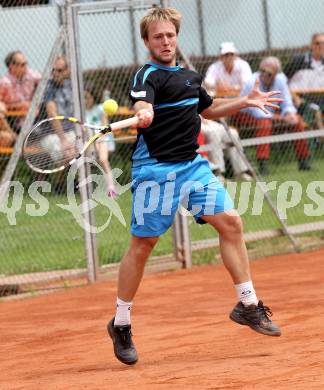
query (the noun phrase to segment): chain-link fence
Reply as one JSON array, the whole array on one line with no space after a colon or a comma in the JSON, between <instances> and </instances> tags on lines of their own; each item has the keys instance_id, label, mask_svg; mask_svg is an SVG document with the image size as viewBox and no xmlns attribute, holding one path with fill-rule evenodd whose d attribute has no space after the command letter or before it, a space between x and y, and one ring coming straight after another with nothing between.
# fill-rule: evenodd
<instances>
[{"instance_id":1,"label":"chain-link fence","mask_svg":"<svg viewBox=\"0 0 324 390\"><path fill-rule=\"evenodd\" d=\"M226 119L232 128L230 137L218 123L218 134L203 131L207 145L202 145L201 150L205 151L215 171L222 179L232 195L244 222L249 255L254 257L312 246L321 245L323 233L323 219L322 201L315 195L322 192L322 177L320 168L323 163L323 126L322 122L324 77L324 38L320 13L324 10L322 1L313 1L310 8L305 2L254 1L246 2L234 1L223 4L217 1L193 1L185 2L173 0L167 3L179 9L184 14L184 21L179 41L182 51L184 65L194 68L203 76L205 86L212 95L223 97L237 96L247 83L246 74L250 75L276 59L261 62L268 57L277 57L280 68L288 79L285 85L290 86L292 101L297 109L298 119L292 123L276 114L276 120L262 119L245 114ZM189 231L191 236L194 262L214 261L215 256L215 233L212 228L201 228L190 219ZM239 77L240 67L230 67L233 52L247 62L250 69ZM246 166L233 146L233 141L238 140L240 136L245 154L252 166ZM264 182L265 186L247 181L256 174L258 181ZM310 52L321 65L317 66L306 60L312 58ZM218 146L215 158L216 143L223 145L223 153ZM278 238L284 231L285 237ZM299 71L303 67L308 69Z\"/></svg>"},{"instance_id":2,"label":"chain-link fence","mask_svg":"<svg viewBox=\"0 0 324 390\"><path fill-rule=\"evenodd\" d=\"M7 109L2 116L9 132L15 134L15 140L3 138L0 151L1 159L1 250L4 255L1 259L0 274L1 295L30 291L43 286L47 288L84 282L86 276L91 282L97 278L97 265L114 273L113 264L119 262L128 244L131 202L130 187L130 156L136 137L136 129L129 128L123 131L117 131L107 141L108 159L112 172L118 179L114 189L119 193L118 202L113 200L91 199L86 191L102 184L102 167L94 162L86 163L84 167L85 171L70 178L72 170L51 175L37 174L29 170L21 157L21 148L24 137L35 122L57 115L74 116L78 113L82 119L98 125L106 123L107 119L100 106L105 99L112 98L119 102L119 110L108 120L117 121L133 115L128 99L128 90L131 77L140 61L144 61L146 54L136 49L138 38L135 34L135 25L153 2L140 2L133 8L125 2L98 2L93 10L82 7L76 22L70 9L54 6L35 7L30 20L34 20L34 28L30 28L34 43L48 38L48 50L42 53L42 61L34 62L39 56L38 47L31 53L22 45L20 50L15 40L8 45L5 59L10 54L12 58L4 73L15 72L18 66L26 71L21 79L24 86L33 83L28 95L17 97L26 105L21 107L13 101L3 99ZM153 253L154 267L158 269L173 260L173 245L172 236L170 231L161 241ZM30 15L30 8L18 7L4 9L6 25ZM73 78L78 73L74 62L76 53L73 42L75 35L79 38L76 43L79 49L82 91L74 89ZM55 21L49 28L48 36L40 35L39 27L45 31L46 19L48 13L56 16ZM97 147L90 151L90 157L102 163ZM107 29L116 32L107 51ZM98 44L98 58L94 57L93 44L94 39ZM95 178L94 182L87 183L86 177ZM53 111L52 103L55 95L56 103ZM95 209L91 211L91 205L95 204ZM38 71L31 71L33 65ZM81 104L81 111L75 108ZM125 36L125 26L129 29Z\"/></svg>"},{"instance_id":3,"label":"chain-link fence","mask_svg":"<svg viewBox=\"0 0 324 390\"><path fill-rule=\"evenodd\" d=\"M74 276L78 284L86 273L87 259L96 262L104 269L119 261L128 243L130 218L131 196L128 185L130 181L130 159L137 129L120 130L107 144L110 166L117 178L119 195L117 212L113 213L104 201L95 204L95 208L84 212L92 216L97 234L84 234L82 218L78 219L67 206L66 173L46 177L31 173L20 158L19 134L23 133L36 121L49 115L46 97L54 77L69 79L69 69L77 76L76 64L81 77L78 81L79 96L75 99L75 92L70 84L69 99L81 105L80 115L92 122L105 120L100 111L101 103L109 97L119 102L119 110L108 120L116 121L133 115L128 95L132 74L146 61L148 53L139 35L139 22L148 7L155 3L177 7L183 15L183 23L179 38L179 59L184 66L193 66L205 78L208 68L219 58L221 42L233 42L239 56L249 64L252 72L259 70L262 58L273 55L279 58L285 72L292 56L309 51L312 34L321 30L321 15L324 11L322 2L313 0L311 8L302 1L232 1L225 3L211 0L129 1L115 0L76 4L70 20L65 7L52 4L17 2L7 2L0 12L1 40L0 55L3 60L12 52L22 51L12 57L10 66L17 72L28 63L28 68L36 70L43 75L40 83L36 72L30 76L34 83L29 89L29 98L17 99L30 102L21 106L4 101L7 106L1 117L0 168L3 184L10 180L10 191L1 204L1 237L0 284L15 291L23 286L32 291L36 282L42 282L47 286L54 286ZM301 105L299 113L304 122L294 128L279 121L270 125L264 124L260 133L257 123L249 118L227 118L230 125L239 131L245 155L252 164L252 168L264 185L236 180L235 164L238 158L225 153L223 175L244 221L248 248L251 256L256 257L286 250L295 242L293 236L298 235L298 246L321 244L323 227L321 221L323 213L321 170L323 155L321 112L323 95L320 90L305 93L305 88L295 95L294 103ZM197 226L191 218L186 218L189 224L189 237L184 232L183 219L176 233L176 258L182 261L189 255L188 247L190 235L194 263L214 261L217 242L213 228ZM153 255L168 261L175 256L171 230L160 241ZM76 177L74 183L76 196L75 205L80 208L89 195L79 195L80 177ZM211 93L226 96L226 90L217 86L209 87ZM220 140L225 151L233 148L233 139ZM83 173L100 173L100 165L94 165ZM0 68L0 77L6 76L9 69L3 62ZM259 162L263 152L267 154L266 165ZM211 144L203 146L210 156ZM230 96L240 93L236 85ZM76 115L73 106L64 107L73 111L68 115ZM59 62L56 56L63 56L67 59ZM76 45L71 54L71 39ZM315 84L312 78L307 85Z\"/></svg>"},{"instance_id":4,"label":"chain-link fence","mask_svg":"<svg viewBox=\"0 0 324 390\"><path fill-rule=\"evenodd\" d=\"M34 123L51 116L49 102L56 83L60 84L68 73L68 61L61 57L67 53L66 34L63 25L65 10L52 5L36 6L32 5L27 7L25 3L14 2L0 10L1 25L1 65L0 99L5 105L6 110L2 118L4 127L1 132L0 153L1 189L0 216L1 230L0 245L1 249L0 272L1 296L15 292L30 292L41 287L67 286L86 282L86 259L84 247L84 235L82 227L77 224L72 214L64 209L67 191L65 174L57 174L50 176L35 173L28 168L21 157L23 139ZM68 95L63 103L69 105L70 112L61 114L73 115L73 101L68 102ZM12 139L3 135L13 135Z\"/></svg>"},{"instance_id":5,"label":"chain-link fence","mask_svg":"<svg viewBox=\"0 0 324 390\"><path fill-rule=\"evenodd\" d=\"M323 184L321 170L323 163L323 150L324 146L319 136L318 130L311 130L301 135L308 144L312 153L310 170L300 170L296 156L296 143L301 140L294 134L282 134L269 137L244 139L242 143L244 147L244 151L258 177L259 182L235 180L228 168L225 180L225 185L229 191L242 218L244 223L245 236L250 258L256 258L268 255L314 247L323 245L323 205L322 200ZM213 261L216 252L209 249L215 247L215 232L211 229L203 231L191 222L189 231L193 241L192 245L194 250L207 250L195 254L194 259L201 261L205 258ZM271 156L269 160L269 173L265 176L260 176L256 154L256 147L271 145Z\"/></svg>"},{"instance_id":6,"label":"chain-link fence","mask_svg":"<svg viewBox=\"0 0 324 390\"><path fill-rule=\"evenodd\" d=\"M108 120L117 121L134 115L128 96L132 78L140 65L144 63L147 58L147 53L139 37L138 30L139 21L149 7L156 2L133 2L124 8L122 4L117 2L104 3L100 6L87 7L81 5L76 12L78 16L77 21L78 34L77 39L80 50L80 60L83 86L86 93L85 98L90 91L96 97L95 104L99 104L111 97L119 103L119 110ZM103 269L108 265L119 261L127 247L130 221L131 199L130 191L126 191L131 181L131 165L130 158L136 138L136 129L129 128L114 132L114 139L110 145L109 158L110 166L113 171L118 169L119 196L118 201L123 215L126 219L126 224L121 223L120 219L112 218L107 229L96 235L99 258L99 264ZM157 267L159 263L172 261L173 255L173 245L172 234L170 230L159 242L153 253L151 264ZM102 213L98 211L96 217L98 226L103 218ZM85 99L85 116L90 113ZM96 43L95 60L93 46L94 40ZM107 41L107 33L111 37Z\"/></svg>"}]
</instances>

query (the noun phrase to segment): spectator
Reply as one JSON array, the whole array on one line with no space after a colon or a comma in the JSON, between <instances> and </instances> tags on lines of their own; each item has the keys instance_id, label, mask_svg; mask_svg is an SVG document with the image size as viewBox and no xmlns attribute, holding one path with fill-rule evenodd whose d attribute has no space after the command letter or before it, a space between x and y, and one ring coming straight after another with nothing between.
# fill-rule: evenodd
<instances>
[{"instance_id":1,"label":"spectator","mask_svg":"<svg viewBox=\"0 0 324 390\"><path fill-rule=\"evenodd\" d=\"M234 177L237 180L248 181L252 181L252 177L250 174L247 166L241 157L239 152L235 146L233 146L232 139L222 124L215 121L209 120L202 118L201 130L205 138L206 143L210 145L211 149L208 154L208 159L213 171L222 181L224 180L223 175L225 171L224 149L225 149L233 169ZM230 130L232 136L240 147L240 148L243 153L243 150L237 130L231 127Z\"/></svg>"},{"instance_id":2,"label":"spectator","mask_svg":"<svg viewBox=\"0 0 324 390\"><path fill-rule=\"evenodd\" d=\"M44 99L45 111L47 117L53 117L59 115L69 116L73 116L73 110L72 87L71 81L69 77L70 73L68 65L66 60L64 56L59 56L54 63L52 71L52 77L49 81L45 94Z\"/></svg>"},{"instance_id":3,"label":"spectator","mask_svg":"<svg viewBox=\"0 0 324 390\"><path fill-rule=\"evenodd\" d=\"M4 103L0 102L0 147L9 147L13 145L15 141L17 136L15 132L11 129L5 117L6 109L6 107Z\"/></svg>"},{"instance_id":4,"label":"spectator","mask_svg":"<svg viewBox=\"0 0 324 390\"><path fill-rule=\"evenodd\" d=\"M54 62L52 70L52 76L47 85L37 120L54 117L60 115L68 117L74 117L72 90L72 84L70 78L70 72L68 64L64 56L58 56ZM57 148L61 148L68 160L75 152L75 133L67 128L63 128L60 121L53 121L52 124L56 134L51 134L42 139L42 147L46 149L48 148L49 154L53 148L53 144L57 144ZM63 171L62 171L55 183L53 189L54 192L59 194L62 192L64 180Z\"/></svg>"},{"instance_id":5,"label":"spectator","mask_svg":"<svg viewBox=\"0 0 324 390\"><path fill-rule=\"evenodd\" d=\"M24 54L20 51L13 51L8 54L5 59L5 64L8 70L8 73L0 79L0 100L6 104L8 110L13 111L20 111L27 112L30 106L32 98L38 83L41 77L40 73L34 70L29 69L27 60ZM10 122L11 126L15 131L19 132L24 120L24 116L14 116Z\"/></svg>"},{"instance_id":6,"label":"spectator","mask_svg":"<svg viewBox=\"0 0 324 390\"><path fill-rule=\"evenodd\" d=\"M280 120L284 126L290 131L295 132L300 132L304 131L304 123L302 117L296 113L297 111L293 104L291 95L289 91L286 76L282 73L280 60L276 57L266 57L261 61L258 72L254 73L252 77L246 84L241 92L242 96L247 94L252 90L256 80L259 80L259 87L261 91L280 91L283 101L280 105L280 114L275 114L271 108L269 114L250 108L243 110L243 112L238 114L235 122L256 128L256 137L270 136L272 132L273 121ZM298 140L294 142L295 152L297 157L300 170L310 170L309 158L310 154L306 140ZM268 162L270 155L270 144L257 145L257 158L259 166L260 174L264 175L268 173Z\"/></svg>"},{"instance_id":7,"label":"spectator","mask_svg":"<svg viewBox=\"0 0 324 390\"><path fill-rule=\"evenodd\" d=\"M98 155L100 165L101 165L105 173L105 179L107 190L108 196L115 198L117 194L113 179L111 172L111 169L108 157L109 157L109 152L113 152L115 149L115 144L112 132L98 139L95 144L96 151ZM106 116L100 103L101 99L97 95L94 86L88 83L85 87L85 96L86 118L86 122L99 126L103 125L107 125L108 121Z\"/></svg>"},{"instance_id":8,"label":"spectator","mask_svg":"<svg viewBox=\"0 0 324 390\"><path fill-rule=\"evenodd\" d=\"M317 33L313 34L309 51L303 54L299 54L294 56L287 64L285 68L285 73L290 80L297 71L304 69L310 69L324 71L324 33Z\"/></svg>"},{"instance_id":9,"label":"spectator","mask_svg":"<svg viewBox=\"0 0 324 390\"><path fill-rule=\"evenodd\" d=\"M323 128L321 109L323 112L324 106L324 96L319 94L308 94L302 97L294 91L303 90L307 90L309 91L319 89L324 87L324 33L316 33L313 34L309 51L303 54L296 55L290 60L285 68L285 72L289 79L289 86L292 92L293 92L294 102L298 109L298 112L306 118L311 125L319 128Z\"/></svg>"},{"instance_id":10,"label":"spectator","mask_svg":"<svg viewBox=\"0 0 324 390\"><path fill-rule=\"evenodd\" d=\"M218 95L225 95L229 96L234 95L238 95L243 86L252 76L252 72L249 64L244 60L237 56L237 50L232 42L223 42L220 47L219 55L219 59L208 67L204 81L206 87L210 93Z\"/></svg>"}]
</instances>

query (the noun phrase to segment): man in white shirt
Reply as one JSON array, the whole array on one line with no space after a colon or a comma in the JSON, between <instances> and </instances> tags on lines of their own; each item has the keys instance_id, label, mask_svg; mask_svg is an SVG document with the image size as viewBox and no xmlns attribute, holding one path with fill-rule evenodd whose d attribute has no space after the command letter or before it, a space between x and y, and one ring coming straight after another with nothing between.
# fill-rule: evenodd
<instances>
[{"instance_id":1,"label":"man in white shirt","mask_svg":"<svg viewBox=\"0 0 324 390\"><path fill-rule=\"evenodd\" d=\"M276 57L270 56L262 59L259 66L259 70L253 74L252 78L245 85L241 92L242 96L248 94L253 88L257 80L259 81L259 87L261 91L278 91L283 100L280 104L280 109L277 111L270 109L268 113L260 112L249 108L241 110L236 116L236 122L255 130L256 137L262 137L271 136L273 124L276 123L286 131L298 133L305 131L305 125L303 119L298 113L293 103L291 94L288 87L287 78L281 69L281 61ZM307 171L311 169L310 162L310 152L307 141L304 139L294 140L295 153L298 161L298 169L302 171ZM256 155L259 167L259 173L262 175L268 175L268 161L270 157L270 144L259 144L256 149Z\"/></svg>"},{"instance_id":2,"label":"man in white shirt","mask_svg":"<svg viewBox=\"0 0 324 390\"><path fill-rule=\"evenodd\" d=\"M303 54L298 54L292 57L285 67L285 73L289 80L290 81L294 74L299 71L303 69L310 69L321 72L320 71L324 72L324 33L315 33L312 37L310 46L310 50Z\"/></svg>"},{"instance_id":3,"label":"man in white shirt","mask_svg":"<svg viewBox=\"0 0 324 390\"><path fill-rule=\"evenodd\" d=\"M301 95L295 92L302 90L316 90L324 88L324 33L315 33L312 37L310 46L310 50L305 53L293 56L287 64L284 71L289 79L289 87L293 93L294 103L298 109L299 114L303 115L314 128L323 128L322 113L324 110L324 94L313 94Z\"/></svg>"},{"instance_id":4,"label":"man in white shirt","mask_svg":"<svg viewBox=\"0 0 324 390\"><path fill-rule=\"evenodd\" d=\"M204 81L204 82L207 89L210 93L218 95L233 96L238 95L243 86L252 76L252 72L249 64L244 60L237 56L237 49L236 49L233 42L223 42L220 46L219 55L219 59L208 67Z\"/></svg>"}]
</instances>

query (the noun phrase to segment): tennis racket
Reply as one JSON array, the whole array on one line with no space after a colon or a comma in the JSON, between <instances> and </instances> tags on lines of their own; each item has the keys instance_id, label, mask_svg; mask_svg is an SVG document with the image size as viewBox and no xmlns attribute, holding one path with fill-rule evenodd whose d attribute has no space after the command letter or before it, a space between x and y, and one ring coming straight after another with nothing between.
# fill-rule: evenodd
<instances>
[{"instance_id":1,"label":"tennis racket","mask_svg":"<svg viewBox=\"0 0 324 390\"><path fill-rule=\"evenodd\" d=\"M76 162L97 139L112 131L138 125L138 119L136 116L110 124L106 126L95 126L87 123L83 123L73 117L56 116L52 118L46 119L41 121L34 126L27 135L23 144L23 156L27 164L33 171L48 174L61 171ZM94 134L84 144L82 134L84 131L88 137L89 132Z\"/></svg>"}]
</instances>

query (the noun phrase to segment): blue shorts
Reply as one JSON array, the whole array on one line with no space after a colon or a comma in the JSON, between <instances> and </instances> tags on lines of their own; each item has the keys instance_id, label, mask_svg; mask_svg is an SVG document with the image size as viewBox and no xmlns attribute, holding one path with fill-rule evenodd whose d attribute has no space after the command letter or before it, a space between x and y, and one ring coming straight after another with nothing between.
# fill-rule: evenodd
<instances>
[{"instance_id":1,"label":"blue shorts","mask_svg":"<svg viewBox=\"0 0 324 390\"><path fill-rule=\"evenodd\" d=\"M200 218L205 215L214 215L234 208L233 202L228 193L224 187L211 171L207 160L198 155L194 160L175 163L165 163L155 162L138 166L132 168L133 183L132 188L133 201L132 206L131 232L134 236L145 237L154 237L162 235L172 224L178 208L182 206L192 214L198 223L206 223Z\"/></svg>"}]
</instances>

